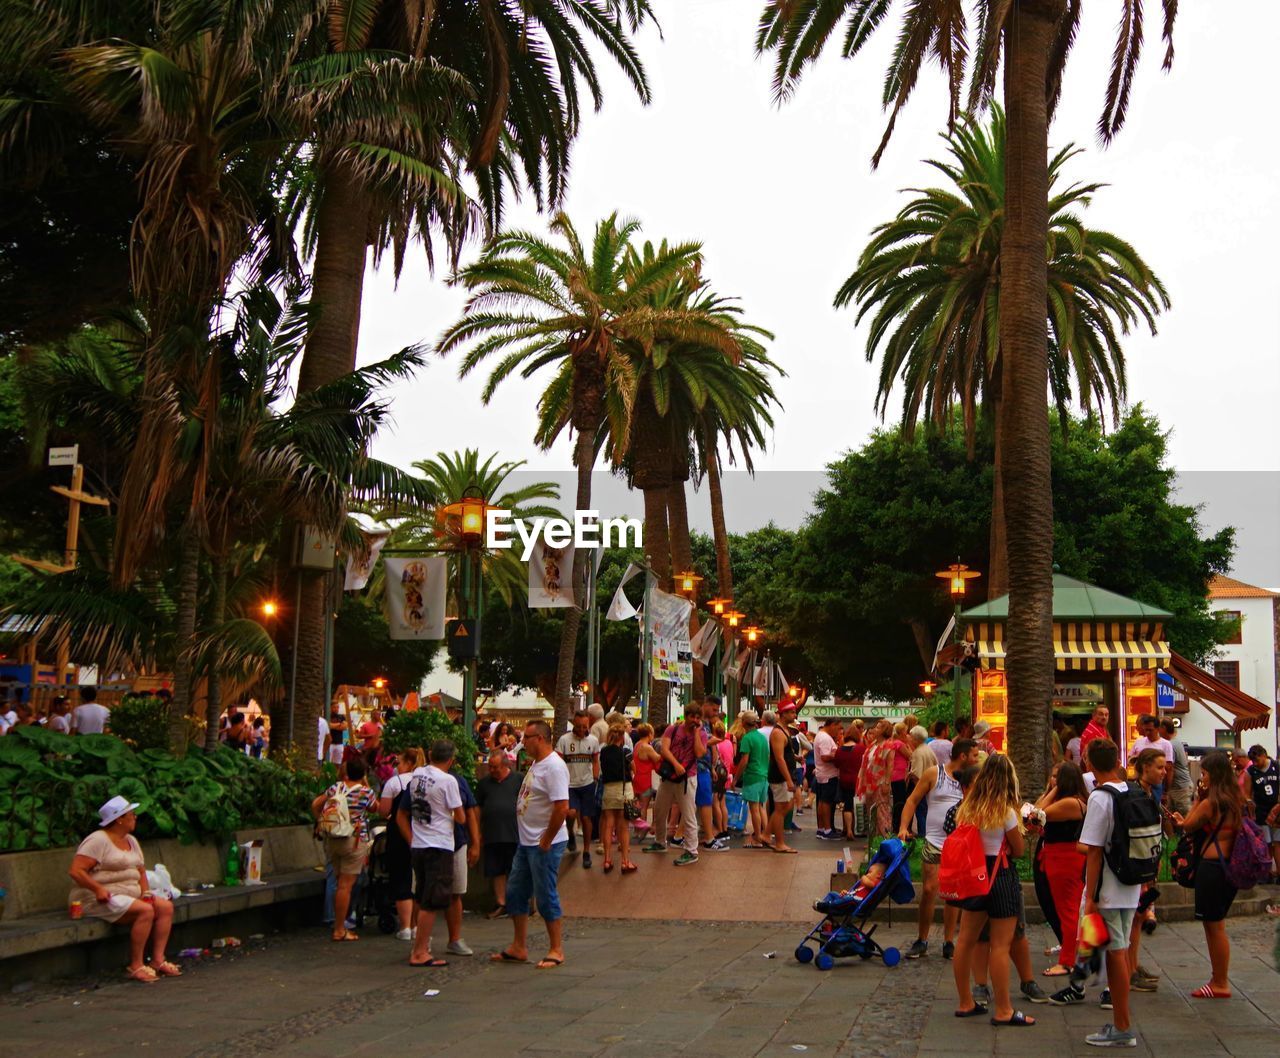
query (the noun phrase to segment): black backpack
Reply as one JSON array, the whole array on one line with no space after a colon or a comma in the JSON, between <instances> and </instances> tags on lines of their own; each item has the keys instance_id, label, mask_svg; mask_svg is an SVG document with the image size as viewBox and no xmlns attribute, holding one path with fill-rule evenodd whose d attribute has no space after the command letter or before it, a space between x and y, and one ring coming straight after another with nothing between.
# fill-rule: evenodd
<instances>
[{"instance_id":1,"label":"black backpack","mask_svg":"<svg viewBox=\"0 0 1280 1058\"><path fill-rule=\"evenodd\" d=\"M1113 827L1110 841L1105 850L1105 863L1123 885L1133 885L1151 882L1156 879L1161 860L1163 845L1162 823L1158 804L1139 784L1127 783L1124 792L1106 784L1098 785L1097 790L1105 790L1112 798Z\"/></svg>"}]
</instances>

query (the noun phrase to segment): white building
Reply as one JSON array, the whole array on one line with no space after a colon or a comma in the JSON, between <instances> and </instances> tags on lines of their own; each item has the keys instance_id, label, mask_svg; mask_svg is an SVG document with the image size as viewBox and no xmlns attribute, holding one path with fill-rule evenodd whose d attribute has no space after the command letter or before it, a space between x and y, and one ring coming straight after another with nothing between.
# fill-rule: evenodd
<instances>
[{"instance_id":1,"label":"white building","mask_svg":"<svg viewBox=\"0 0 1280 1058\"><path fill-rule=\"evenodd\" d=\"M1219 715L1209 707L1193 701L1181 716L1180 735L1187 744L1200 746L1264 744L1273 755L1277 748L1277 653L1280 643L1277 639L1277 611L1280 593L1247 584L1228 577L1216 576L1209 586L1210 608L1228 619L1238 620L1238 633L1233 640L1218 647L1213 658L1204 667L1221 681L1256 699L1271 710L1268 727L1234 733L1229 713Z\"/></svg>"}]
</instances>

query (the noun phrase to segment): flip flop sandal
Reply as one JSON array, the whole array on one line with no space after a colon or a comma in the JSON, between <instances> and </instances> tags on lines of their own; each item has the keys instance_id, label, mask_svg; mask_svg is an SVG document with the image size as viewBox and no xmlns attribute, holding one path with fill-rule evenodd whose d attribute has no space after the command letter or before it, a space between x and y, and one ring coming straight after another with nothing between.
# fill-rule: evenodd
<instances>
[{"instance_id":1,"label":"flip flop sandal","mask_svg":"<svg viewBox=\"0 0 1280 1058\"><path fill-rule=\"evenodd\" d=\"M1056 977L1069 976L1071 972L1070 968L1064 967L1060 964L1056 964L1042 971L1042 976L1052 978Z\"/></svg>"},{"instance_id":2,"label":"flip flop sandal","mask_svg":"<svg viewBox=\"0 0 1280 1058\"><path fill-rule=\"evenodd\" d=\"M602 869L603 873L610 873L614 866L612 860L604 860L602 865Z\"/></svg>"},{"instance_id":3,"label":"flip flop sandal","mask_svg":"<svg viewBox=\"0 0 1280 1058\"><path fill-rule=\"evenodd\" d=\"M536 964L536 968L542 970L556 968L562 965L564 961L561 957L545 956Z\"/></svg>"},{"instance_id":4,"label":"flip flop sandal","mask_svg":"<svg viewBox=\"0 0 1280 1058\"><path fill-rule=\"evenodd\" d=\"M954 1016L958 1018L971 1018L986 1015L989 1009L986 1005L976 1002L974 1007L966 1011L955 1011Z\"/></svg>"},{"instance_id":5,"label":"flip flop sandal","mask_svg":"<svg viewBox=\"0 0 1280 1058\"><path fill-rule=\"evenodd\" d=\"M158 975L169 977L179 977L183 975L182 970L176 965L168 961L152 964L153 971Z\"/></svg>"},{"instance_id":6,"label":"flip flop sandal","mask_svg":"<svg viewBox=\"0 0 1280 1058\"><path fill-rule=\"evenodd\" d=\"M990 1024L994 1026L1003 1027L1031 1027L1036 1023L1034 1019L1030 1019L1021 1011L1015 1011L1009 1019L1005 1020L999 1020L995 1018L990 1018Z\"/></svg>"},{"instance_id":7,"label":"flip flop sandal","mask_svg":"<svg viewBox=\"0 0 1280 1058\"><path fill-rule=\"evenodd\" d=\"M527 957L518 957L505 950L491 954L489 961L493 963L528 963Z\"/></svg>"},{"instance_id":8,"label":"flip flop sandal","mask_svg":"<svg viewBox=\"0 0 1280 1058\"><path fill-rule=\"evenodd\" d=\"M1220 992L1214 989L1212 985L1208 983L1194 990L1191 994L1192 998L1205 999L1231 999L1233 994Z\"/></svg>"},{"instance_id":9,"label":"flip flop sandal","mask_svg":"<svg viewBox=\"0 0 1280 1058\"><path fill-rule=\"evenodd\" d=\"M360 940L359 935L349 930L344 930L342 934L335 934L330 938L334 942L352 942Z\"/></svg>"},{"instance_id":10,"label":"flip flop sandal","mask_svg":"<svg viewBox=\"0 0 1280 1058\"><path fill-rule=\"evenodd\" d=\"M779 854L798 854L798 850L794 848L788 847L786 848L774 848L772 851Z\"/></svg>"},{"instance_id":11,"label":"flip flop sandal","mask_svg":"<svg viewBox=\"0 0 1280 1058\"><path fill-rule=\"evenodd\" d=\"M415 968L442 968L448 965L447 961L443 959L432 958L425 962L419 963L410 962L409 965Z\"/></svg>"},{"instance_id":12,"label":"flip flop sandal","mask_svg":"<svg viewBox=\"0 0 1280 1058\"><path fill-rule=\"evenodd\" d=\"M637 865L631 862L626 862L622 864L620 869L622 874L632 873L638 870Z\"/></svg>"},{"instance_id":13,"label":"flip flop sandal","mask_svg":"<svg viewBox=\"0 0 1280 1058\"><path fill-rule=\"evenodd\" d=\"M491 920L501 917L505 910L505 905L500 904L492 911L487 914L486 917Z\"/></svg>"},{"instance_id":14,"label":"flip flop sandal","mask_svg":"<svg viewBox=\"0 0 1280 1058\"><path fill-rule=\"evenodd\" d=\"M126 968L125 973L126 977L141 983L154 983L159 979L153 968L143 965L133 969Z\"/></svg>"}]
</instances>

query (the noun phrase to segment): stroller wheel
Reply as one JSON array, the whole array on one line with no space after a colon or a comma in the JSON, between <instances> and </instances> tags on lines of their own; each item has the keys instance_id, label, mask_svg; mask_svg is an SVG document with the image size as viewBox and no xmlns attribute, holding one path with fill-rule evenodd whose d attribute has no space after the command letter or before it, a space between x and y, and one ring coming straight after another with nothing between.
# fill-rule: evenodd
<instances>
[{"instance_id":1,"label":"stroller wheel","mask_svg":"<svg viewBox=\"0 0 1280 1058\"><path fill-rule=\"evenodd\" d=\"M884 949L882 957L886 967L892 967L897 965L901 959L901 953L899 949L892 947Z\"/></svg>"},{"instance_id":2,"label":"stroller wheel","mask_svg":"<svg viewBox=\"0 0 1280 1058\"><path fill-rule=\"evenodd\" d=\"M834 967L835 961L830 954L822 953L817 956L815 964L818 970L823 971L829 971Z\"/></svg>"},{"instance_id":3,"label":"stroller wheel","mask_svg":"<svg viewBox=\"0 0 1280 1058\"><path fill-rule=\"evenodd\" d=\"M795 957L798 962L803 963L807 963L813 960L814 956L814 951L806 945L801 945L795 951Z\"/></svg>"}]
</instances>

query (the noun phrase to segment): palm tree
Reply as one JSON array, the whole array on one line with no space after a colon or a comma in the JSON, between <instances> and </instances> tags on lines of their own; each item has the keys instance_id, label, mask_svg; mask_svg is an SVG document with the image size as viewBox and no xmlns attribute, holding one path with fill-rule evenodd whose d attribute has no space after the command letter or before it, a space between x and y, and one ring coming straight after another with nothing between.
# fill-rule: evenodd
<instances>
[{"instance_id":1,"label":"palm tree","mask_svg":"<svg viewBox=\"0 0 1280 1058\"><path fill-rule=\"evenodd\" d=\"M1003 54L1003 100L1008 119L1006 217L1002 239L1002 303L998 326L1005 368L1002 372L1004 462L1002 466L1011 603L1007 625L1011 753L1029 792L1039 793L1049 769L1046 752L1054 676L1052 629L1053 508L1047 404L1048 350L1046 246L1048 242L1048 128L1080 19L1082 0L980 0L968 100L970 111L992 100ZM775 52L774 96L782 100L794 90L805 68L819 57L838 28L844 26L840 54L850 59L864 46L889 11L887 0L767 0L758 25L757 50ZM926 62L936 58L948 79L949 125L958 117L969 49L965 6L952 0L918 0L906 7L884 82L883 100L890 119L874 159L878 161ZM1143 7L1135 0L1120 0L1121 20L1098 131L1106 142L1123 126L1143 40ZM1170 67L1177 0L1163 0L1164 68Z\"/></svg>"},{"instance_id":2,"label":"palm tree","mask_svg":"<svg viewBox=\"0 0 1280 1058\"><path fill-rule=\"evenodd\" d=\"M897 382L903 383L902 423L908 441L921 416L943 429L952 421L951 407L958 402L970 454L974 451L977 413L983 409L995 426L995 475L987 588L992 597L1008 591L1001 478L1003 367L998 332L1005 177L1005 124L1002 110L994 105L988 128L966 118L946 137L951 159L927 162L946 177L947 186L921 189L891 222L879 225L834 301L837 307L857 303L859 321L872 314L866 358L882 354L876 407L883 418ZM1120 338L1143 321L1154 335L1157 315L1170 304L1164 285L1132 246L1112 233L1087 228L1080 217L1101 184L1059 185L1066 162L1081 151L1071 145L1058 151L1049 162L1048 318L1049 390L1065 430L1073 395L1087 414L1110 411L1117 420L1126 398L1126 370Z\"/></svg>"},{"instance_id":3,"label":"palm tree","mask_svg":"<svg viewBox=\"0 0 1280 1058\"><path fill-rule=\"evenodd\" d=\"M567 427L575 432L576 509L589 510L597 434L606 424L611 438L626 438L630 432L633 365L629 346L651 351L663 341L690 340L727 351L736 350L736 341L720 319L692 308L653 308L651 296L701 259L699 243L665 246L646 262L636 263L631 242L639 223L613 215L598 223L591 243L585 246L571 220L559 213L550 225L554 241L518 230L497 235L477 261L460 271L456 280L472 292L461 319L448 330L440 342L441 354L468 347L459 372L464 377L495 354L502 354L482 393L486 404L499 384L516 372L526 379L551 366L556 369L539 402L536 442L548 448ZM555 706L558 731L568 715L580 612L585 603L585 552L574 555L574 593L579 605L566 613L558 662Z\"/></svg>"}]
</instances>

